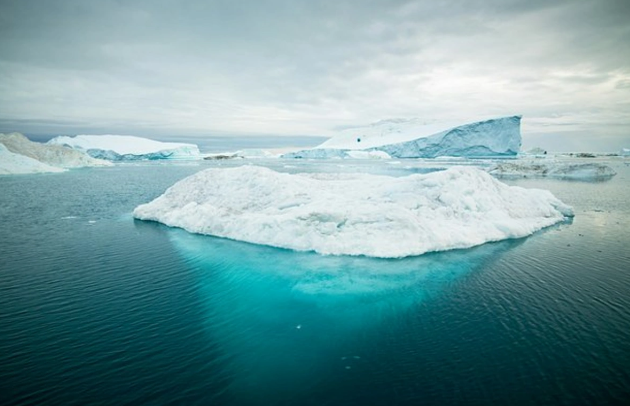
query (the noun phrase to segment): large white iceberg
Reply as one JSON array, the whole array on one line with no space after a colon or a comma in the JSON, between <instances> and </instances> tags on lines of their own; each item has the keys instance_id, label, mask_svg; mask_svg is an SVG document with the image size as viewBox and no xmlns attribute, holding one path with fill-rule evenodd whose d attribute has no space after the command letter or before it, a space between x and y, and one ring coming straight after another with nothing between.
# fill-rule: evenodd
<instances>
[{"instance_id":1,"label":"large white iceberg","mask_svg":"<svg viewBox=\"0 0 630 406\"><path fill-rule=\"evenodd\" d=\"M538 160L534 161L500 162L489 169L489 173L497 177L550 177L562 179L591 181L606 180L611 178L616 175L615 171L607 165L598 163L582 163L560 162L553 160Z\"/></svg>"},{"instance_id":2,"label":"large white iceberg","mask_svg":"<svg viewBox=\"0 0 630 406\"><path fill-rule=\"evenodd\" d=\"M149 203L138 206L134 211L136 219L156 221L195 233L211 235L289 249L339 255L360 255L389 258L419 255L428 252L470 247L492 241L524 237L573 215L571 208L553 196L549 191L508 186L495 179L483 170L471 167L454 167L444 171L397 178L365 174L332 173L306 174L287 174L256 166L245 166L229 169L208 169L177 182L162 195Z\"/></svg>"},{"instance_id":3,"label":"large white iceberg","mask_svg":"<svg viewBox=\"0 0 630 406\"><path fill-rule=\"evenodd\" d=\"M45 173L60 172L66 171L64 169L45 164L35 159L9 151L4 144L0 143L0 175L19 174Z\"/></svg>"},{"instance_id":4,"label":"large white iceberg","mask_svg":"<svg viewBox=\"0 0 630 406\"><path fill-rule=\"evenodd\" d=\"M82 152L58 145L49 145L31 141L26 137L19 133L12 133L8 134L0 134L0 144L3 144L10 151L36 160L48 165L61 168L72 168L102 166L108 166L112 164L107 161L93 158Z\"/></svg>"},{"instance_id":5,"label":"large white iceberg","mask_svg":"<svg viewBox=\"0 0 630 406\"><path fill-rule=\"evenodd\" d=\"M182 143L162 142L140 137L120 135L78 135L73 137L65 136L59 136L52 139L48 142L50 144L67 146L85 152L91 156L97 158L106 159L111 161L134 160L177 159L195 159L200 157L198 146L194 144Z\"/></svg>"},{"instance_id":6,"label":"large white iceberg","mask_svg":"<svg viewBox=\"0 0 630 406\"><path fill-rule=\"evenodd\" d=\"M405 120L383 120L366 127L346 129L317 147L283 155L286 158L311 158L315 159L352 157L352 151L381 151L395 158L433 158L441 156L464 157L489 157L514 156L519 152L521 141L520 126L521 116L510 116L451 127L438 124L426 124L419 119Z\"/></svg>"}]
</instances>

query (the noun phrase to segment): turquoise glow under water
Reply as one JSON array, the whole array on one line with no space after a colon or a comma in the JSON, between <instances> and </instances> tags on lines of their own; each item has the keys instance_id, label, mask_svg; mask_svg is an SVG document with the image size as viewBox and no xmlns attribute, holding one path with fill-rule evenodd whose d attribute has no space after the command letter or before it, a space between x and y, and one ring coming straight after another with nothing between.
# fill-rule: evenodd
<instances>
[{"instance_id":1,"label":"turquoise glow under water","mask_svg":"<svg viewBox=\"0 0 630 406\"><path fill-rule=\"evenodd\" d=\"M188 234L182 231L170 231L172 240L187 262L198 271L203 302L207 307L207 332L224 354L232 354L223 371L233 377L229 385L230 392L241 402L283 397L297 401L306 393L317 388L333 374L352 374L372 366L375 355L379 354L377 343L383 332L398 328L423 301L436 296L459 278L487 264L519 241L512 241L488 245L471 250L434 254L399 260L381 260L357 257L334 257L283 250Z\"/></svg>"},{"instance_id":2,"label":"turquoise glow under water","mask_svg":"<svg viewBox=\"0 0 630 406\"><path fill-rule=\"evenodd\" d=\"M614 163L619 174L609 182L589 183L546 180L515 180L510 183L549 189L576 209L575 221L555 226L528 238L399 260L319 256L191 234L154 223L132 220L130 213L136 205L153 199L175 181L213 163L129 165L51 175L0 177L0 405L116 404L278 405L533 404L622 404L630 396L630 346L627 335L630 330L629 173L622 161ZM369 167L362 162L330 163L315 168L305 163L268 162L281 170L366 170L397 175L435 169L421 165L407 168L385 163Z\"/></svg>"}]
</instances>

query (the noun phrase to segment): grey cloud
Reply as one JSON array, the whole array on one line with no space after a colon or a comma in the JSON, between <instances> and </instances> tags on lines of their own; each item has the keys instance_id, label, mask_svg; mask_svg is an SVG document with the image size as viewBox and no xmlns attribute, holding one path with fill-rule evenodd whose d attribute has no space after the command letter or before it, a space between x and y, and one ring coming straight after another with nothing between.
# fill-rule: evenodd
<instances>
[{"instance_id":1,"label":"grey cloud","mask_svg":"<svg viewBox=\"0 0 630 406\"><path fill-rule=\"evenodd\" d=\"M192 132L204 129L268 133L323 133L332 127L358 124L394 116L446 117L455 115L480 116L520 113L543 117L551 112L582 114L603 104L613 112L623 97L607 94L606 83L621 89L630 77L630 54L623 51L630 38L628 1L525 1L511 0L430 2L426 1L186 1L155 1L3 0L0 16L0 75L8 79L0 84L0 112L10 119L49 119L98 123L97 128L146 128ZM587 92L591 100L579 98Z\"/></svg>"}]
</instances>

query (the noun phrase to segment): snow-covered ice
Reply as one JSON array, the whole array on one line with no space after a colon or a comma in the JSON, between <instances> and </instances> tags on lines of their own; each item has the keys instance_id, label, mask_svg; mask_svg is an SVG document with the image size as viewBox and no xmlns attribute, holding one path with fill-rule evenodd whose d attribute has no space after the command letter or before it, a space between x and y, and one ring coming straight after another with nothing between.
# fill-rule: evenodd
<instances>
[{"instance_id":1,"label":"snow-covered ice","mask_svg":"<svg viewBox=\"0 0 630 406\"><path fill-rule=\"evenodd\" d=\"M23 155L49 165L61 168L72 168L102 166L110 166L112 162L94 158L80 151L58 145L50 145L31 141L26 137L19 133L12 133L8 134L0 134L0 143L5 145L8 150L17 154Z\"/></svg>"},{"instance_id":2,"label":"snow-covered ice","mask_svg":"<svg viewBox=\"0 0 630 406\"><path fill-rule=\"evenodd\" d=\"M73 137L65 136L59 136L52 139L47 143L58 145L65 145L78 150L83 151L94 157L113 161L128 160L180 159L195 159L200 158L200 153L197 145L184 143L161 142L150 139L133 136L119 135L78 135Z\"/></svg>"},{"instance_id":3,"label":"snow-covered ice","mask_svg":"<svg viewBox=\"0 0 630 406\"><path fill-rule=\"evenodd\" d=\"M286 158L341 158L349 156L348 151L378 151L383 152L394 158L434 158L440 156L469 157L484 157L513 156L518 153L521 143L520 124L521 116L511 116L455 126L442 124L427 124L418 119L404 120L383 120L366 127L346 129L317 147L282 155Z\"/></svg>"},{"instance_id":4,"label":"snow-covered ice","mask_svg":"<svg viewBox=\"0 0 630 406\"><path fill-rule=\"evenodd\" d=\"M488 172L497 177L548 177L577 180L605 180L611 178L617 174L612 168L604 164L596 163L580 163L562 162L554 160L537 160L535 161L527 161L501 162L490 168Z\"/></svg>"},{"instance_id":5,"label":"snow-covered ice","mask_svg":"<svg viewBox=\"0 0 630 406\"><path fill-rule=\"evenodd\" d=\"M344 173L288 174L257 166L244 166L230 169L207 169L178 182L152 202L138 206L133 212L137 219L156 221L192 232L301 251L313 251L323 254L368 256L390 258L418 255L428 252L470 247L492 241L524 237L573 215L572 209L547 191L507 186L484 171L473 167L454 167L444 171L400 177Z\"/></svg>"},{"instance_id":6,"label":"snow-covered ice","mask_svg":"<svg viewBox=\"0 0 630 406\"><path fill-rule=\"evenodd\" d=\"M14 153L8 150L4 144L0 143L0 175L15 174L49 173L52 172L64 172L64 169L45 164L35 159L19 154Z\"/></svg>"}]
</instances>

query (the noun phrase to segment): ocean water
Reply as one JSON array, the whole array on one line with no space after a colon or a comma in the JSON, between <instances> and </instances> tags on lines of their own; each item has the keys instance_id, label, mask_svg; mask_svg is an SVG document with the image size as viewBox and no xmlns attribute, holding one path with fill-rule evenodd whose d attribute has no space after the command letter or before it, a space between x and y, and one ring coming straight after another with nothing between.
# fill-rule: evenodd
<instances>
[{"instance_id":1,"label":"ocean water","mask_svg":"<svg viewBox=\"0 0 630 406\"><path fill-rule=\"evenodd\" d=\"M573 405L628 404L630 390L630 166L619 158L608 162L619 174L607 182L574 182L546 179L507 180L511 184L548 189L575 208L576 218L526 238L400 260L321 256L190 234L158 224L133 220L132 208L156 197L176 181L206 167L251 164L247 161L129 164L57 174L0 177L0 405L444 405L448 404ZM262 160L252 162L284 171L364 171L398 176L440 169L450 163L337 161L325 162Z\"/></svg>"}]
</instances>

